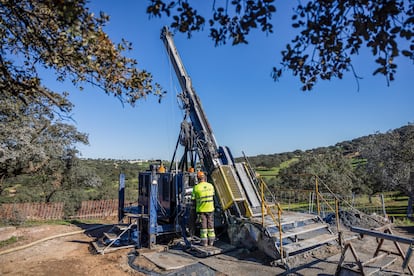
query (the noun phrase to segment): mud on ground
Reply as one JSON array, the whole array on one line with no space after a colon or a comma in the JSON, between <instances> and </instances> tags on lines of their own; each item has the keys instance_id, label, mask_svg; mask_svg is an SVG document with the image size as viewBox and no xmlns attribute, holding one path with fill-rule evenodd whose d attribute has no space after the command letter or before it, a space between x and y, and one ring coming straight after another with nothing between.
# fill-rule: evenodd
<instances>
[{"instance_id":1,"label":"mud on ground","mask_svg":"<svg viewBox=\"0 0 414 276\"><path fill-rule=\"evenodd\" d=\"M105 226L94 231L50 239L27 248L4 254L2 252L51 236L83 230L97 225L42 225L32 227L6 227L0 228L0 241L8 239L13 236L18 237L18 242L8 246L0 248L0 275L145 275L149 273L136 271L128 265L128 255L132 249L124 249L100 255L91 253L89 244L104 232ZM334 275L341 252L332 246L314 252L305 254L296 260L297 264L288 272L282 268L271 266L268 258L259 252L240 249L224 254L198 260L200 264L214 271L213 275ZM365 236L362 240L356 239L351 242L362 259L371 257L377 246L377 239ZM402 261L400 259L394 264L378 275L409 275L408 270L403 271L401 267ZM134 264L144 267L151 271L164 274L173 272L162 271L142 256L138 256ZM414 233L411 228L393 228L394 234L414 239ZM384 241L384 247L396 252L395 246L392 242ZM342 225L346 237L350 237L354 234L347 231L347 227ZM346 261L352 261L353 257L347 253ZM402 249L405 253L409 246L401 244ZM414 263L412 259L410 265L414 268Z\"/></svg>"}]
</instances>

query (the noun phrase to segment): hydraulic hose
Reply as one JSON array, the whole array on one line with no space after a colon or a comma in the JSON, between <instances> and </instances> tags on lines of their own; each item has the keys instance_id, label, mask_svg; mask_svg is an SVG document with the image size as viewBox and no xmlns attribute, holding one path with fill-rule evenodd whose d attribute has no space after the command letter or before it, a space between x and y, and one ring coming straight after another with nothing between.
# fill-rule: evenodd
<instances>
[{"instance_id":1,"label":"hydraulic hose","mask_svg":"<svg viewBox=\"0 0 414 276\"><path fill-rule=\"evenodd\" d=\"M83 233L112 225L113 224L104 224L106 225L101 225L92 227L87 229L75 231L73 232L64 233L47 237L33 242L28 244L23 245L18 247L7 249L9 250L0 251L0 256L6 254L14 252L20 250L25 249L45 241L57 238L74 235Z\"/></svg>"}]
</instances>

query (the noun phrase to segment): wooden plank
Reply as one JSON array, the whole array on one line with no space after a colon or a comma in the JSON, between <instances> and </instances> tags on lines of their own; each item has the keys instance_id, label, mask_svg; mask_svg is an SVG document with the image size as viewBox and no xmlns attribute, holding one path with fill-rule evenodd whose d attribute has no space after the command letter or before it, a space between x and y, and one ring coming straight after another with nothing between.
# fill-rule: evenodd
<instances>
[{"instance_id":1,"label":"wooden plank","mask_svg":"<svg viewBox=\"0 0 414 276\"><path fill-rule=\"evenodd\" d=\"M293 228L287 231L282 232L282 238L286 238L291 237L297 235L299 235L313 231L319 230L322 229L327 228L327 225L323 223L312 223L314 224L303 225L305 226L297 227ZM275 236L278 238L278 235Z\"/></svg>"},{"instance_id":2,"label":"wooden plank","mask_svg":"<svg viewBox=\"0 0 414 276\"><path fill-rule=\"evenodd\" d=\"M341 267L340 270L334 275L343 276L361 276L361 272L358 271L360 270L356 270L348 267Z\"/></svg>"},{"instance_id":3,"label":"wooden plank","mask_svg":"<svg viewBox=\"0 0 414 276\"><path fill-rule=\"evenodd\" d=\"M93 240L92 245L97 253L101 253L101 249L103 249L97 244L98 243L94 241Z\"/></svg>"},{"instance_id":4,"label":"wooden plank","mask_svg":"<svg viewBox=\"0 0 414 276\"><path fill-rule=\"evenodd\" d=\"M112 240L116 240L118 237L119 236L114 233L110 233L104 232L103 235L108 239L112 241Z\"/></svg>"},{"instance_id":5,"label":"wooden plank","mask_svg":"<svg viewBox=\"0 0 414 276\"><path fill-rule=\"evenodd\" d=\"M197 263L198 261L191 258L186 257L178 255L168 252L147 252L141 254L162 269L167 271L170 270L183 268L183 267Z\"/></svg>"},{"instance_id":6,"label":"wooden plank","mask_svg":"<svg viewBox=\"0 0 414 276\"><path fill-rule=\"evenodd\" d=\"M318 218L316 215L312 214L296 212L285 211L282 213L281 222L282 226L291 225L289 224L296 225L306 221L316 220ZM270 215L266 215L265 218L265 227L276 227L276 226L273 220ZM253 222L261 224L262 220L261 216L259 217L254 217L250 218Z\"/></svg>"},{"instance_id":7,"label":"wooden plank","mask_svg":"<svg viewBox=\"0 0 414 276\"><path fill-rule=\"evenodd\" d=\"M377 266L382 270L387 267L391 265L396 261L397 257L393 256L387 256L373 263L368 264L367 267L373 267ZM370 273L369 275L371 275Z\"/></svg>"},{"instance_id":8,"label":"wooden plank","mask_svg":"<svg viewBox=\"0 0 414 276\"><path fill-rule=\"evenodd\" d=\"M122 249L131 248L135 247L135 245L130 245L115 247L109 247L101 245L100 246L97 242L93 241L92 244L94 248L97 253L102 254L106 253L111 252Z\"/></svg>"},{"instance_id":9,"label":"wooden plank","mask_svg":"<svg viewBox=\"0 0 414 276\"><path fill-rule=\"evenodd\" d=\"M234 246L230 244L219 241L215 241L214 246L210 246L192 245L190 249L185 250L189 253L198 257L206 257L221 254L235 250L237 247Z\"/></svg>"},{"instance_id":10,"label":"wooden plank","mask_svg":"<svg viewBox=\"0 0 414 276\"><path fill-rule=\"evenodd\" d=\"M131 228L132 225L130 224L118 224L114 226L118 229L118 231L124 232L123 231L130 229L128 228Z\"/></svg>"},{"instance_id":11,"label":"wooden plank","mask_svg":"<svg viewBox=\"0 0 414 276\"><path fill-rule=\"evenodd\" d=\"M381 258L376 258L375 261L369 261L363 264L363 275L365 276L369 276L377 273L383 269L389 266L395 262L397 258L393 256L384 256ZM354 265L350 270L355 271L359 271L358 265Z\"/></svg>"},{"instance_id":12,"label":"wooden plank","mask_svg":"<svg viewBox=\"0 0 414 276\"><path fill-rule=\"evenodd\" d=\"M303 223L307 221L315 221L317 218L317 216L312 214L302 213L291 212L287 213L283 212L282 215L281 222L282 226L293 225L295 226L301 223Z\"/></svg>"},{"instance_id":13,"label":"wooden plank","mask_svg":"<svg viewBox=\"0 0 414 276\"><path fill-rule=\"evenodd\" d=\"M322 234L324 235L319 235L313 238L304 240L298 242L287 244L282 247L284 252L288 254L299 251L319 245L323 245L324 244L332 241L336 239L336 236L331 234Z\"/></svg>"}]
</instances>

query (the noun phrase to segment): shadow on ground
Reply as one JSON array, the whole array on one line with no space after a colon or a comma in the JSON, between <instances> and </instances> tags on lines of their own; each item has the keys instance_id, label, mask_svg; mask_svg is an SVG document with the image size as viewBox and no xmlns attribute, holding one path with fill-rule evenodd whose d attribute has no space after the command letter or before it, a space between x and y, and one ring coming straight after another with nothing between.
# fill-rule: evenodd
<instances>
[{"instance_id":1,"label":"shadow on ground","mask_svg":"<svg viewBox=\"0 0 414 276\"><path fill-rule=\"evenodd\" d=\"M400 232L414 235L414 226L399 226L395 228L399 230L397 231L402 231Z\"/></svg>"},{"instance_id":2,"label":"shadow on ground","mask_svg":"<svg viewBox=\"0 0 414 276\"><path fill-rule=\"evenodd\" d=\"M106 232L110 230L113 226L113 224L109 224L91 223L86 223L75 220L70 222L74 225L75 225L85 231L85 234L93 238L98 238L102 236L103 232Z\"/></svg>"}]
</instances>

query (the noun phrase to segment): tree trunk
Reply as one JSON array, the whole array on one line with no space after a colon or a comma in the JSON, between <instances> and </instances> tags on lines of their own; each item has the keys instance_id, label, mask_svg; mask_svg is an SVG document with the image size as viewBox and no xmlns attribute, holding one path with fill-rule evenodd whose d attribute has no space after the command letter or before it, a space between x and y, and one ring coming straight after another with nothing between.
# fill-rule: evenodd
<instances>
[{"instance_id":1,"label":"tree trunk","mask_svg":"<svg viewBox=\"0 0 414 276\"><path fill-rule=\"evenodd\" d=\"M0 196L1 196L4 190L3 181L4 183L5 175L2 175L0 179Z\"/></svg>"},{"instance_id":2,"label":"tree trunk","mask_svg":"<svg viewBox=\"0 0 414 276\"><path fill-rule=\"evenodd\" d=\"M56 190L51 191L49 194L48 193L45 197L45 203L50 203L51 201L52 196L58 191Z\"/></svg>"},{"instance_id":3,"label":"tree trunk","mask_svg":"<svg viewBox=\"0 0 414 276\"><path fill-rule=\"evenodd\" d=\"M409 191L408 197L409 195L407 210L407 217L410 218L412 217L413 213L413 207L414 193L413 189L414 183L414 172L411 172L408 186L408 193Z\"/></svg>"},{"instance_id":4,"label":"tree trunk","mask_svg":"<svg viewBox=\"0 0 414 276\"><path fill-rule=\"evenodd\" d=\"M413 214L413 209L412 211L413 206L413 202L414 196L413 192L410 192L409 195L407 210L407 217L410 218L411 218Z\"/></svg>"}]
</instances>

